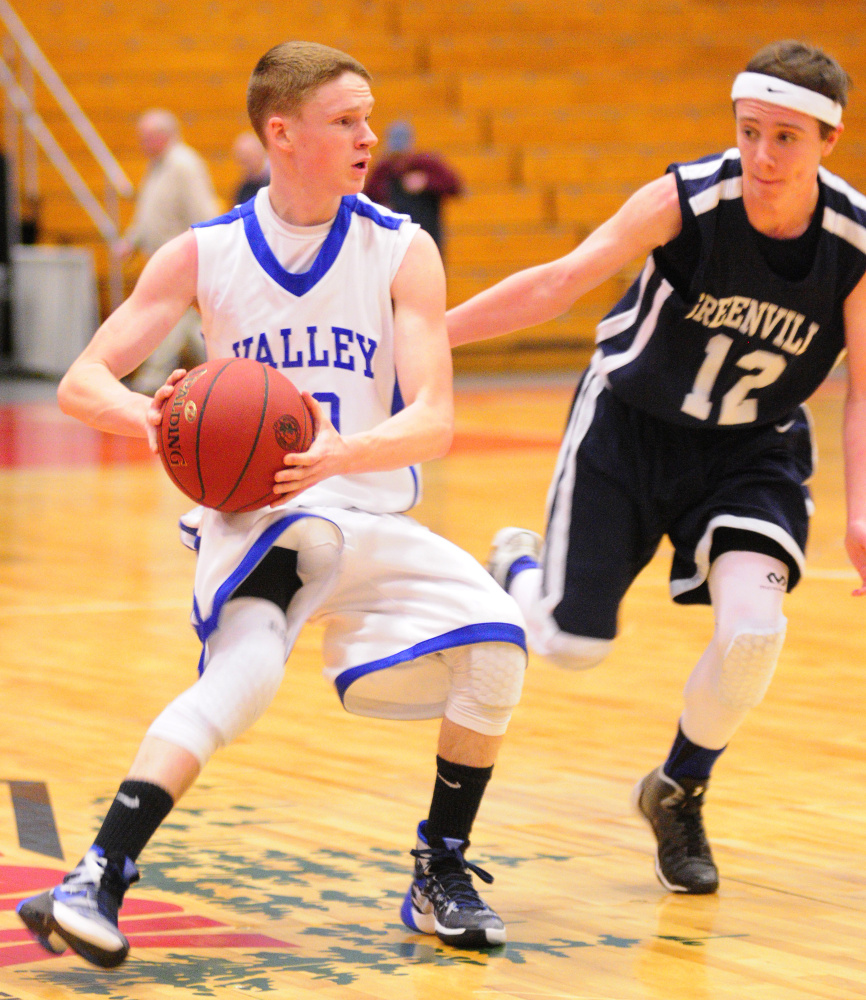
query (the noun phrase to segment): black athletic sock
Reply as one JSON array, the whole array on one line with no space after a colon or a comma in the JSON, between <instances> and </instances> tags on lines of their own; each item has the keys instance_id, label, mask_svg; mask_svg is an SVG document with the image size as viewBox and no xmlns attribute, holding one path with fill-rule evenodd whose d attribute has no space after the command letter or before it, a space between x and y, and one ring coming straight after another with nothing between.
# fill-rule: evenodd
<instances>
[{"instance_id":1,"label":"black athletic sock","mask_svg":"<svg viewBox=\"0 0 866 1000\"><path fill-rule=\"evenodd\" d=\"M437 756L437 774L426 829L426 836L429 846L443 847L444 838L455 839L468 843L471 829L486 787L494 767L477 768L450 762Z\"/></svg>"},{"instance_id":2,"label":"black athletic sock","mask_svg":"<svg viewBox=\"0 0 866 1000\"><path fill-rule=\"evenodd\" d=\"M117 863L122 871L125 858L135 861L151 837L171 810L174 802L170 794L160 786L148 782L128 779L122 782L116 796L109 809L94 843L104 851L105 855Z\"/></svg>"},{"instance_id":3,"label":"black athletic sock","mask_svg":"<svg viewBox=\"0 0 866 1000\"><path fill-rule=\"evenodd\" d=\"M678 782L681 778L701 780L709 779L712 767L725 748L714 750L705 748L691 742L678 726L678 732L670 751L668 758L663 767L664 774Z\"/></svg>"}]
</instances>

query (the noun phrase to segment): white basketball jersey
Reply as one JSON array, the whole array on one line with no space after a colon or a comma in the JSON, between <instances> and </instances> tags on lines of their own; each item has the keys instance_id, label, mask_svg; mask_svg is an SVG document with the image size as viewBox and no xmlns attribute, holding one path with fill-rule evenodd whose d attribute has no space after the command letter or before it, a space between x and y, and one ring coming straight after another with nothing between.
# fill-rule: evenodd
<instances>
[{"instance_id":1,"label":"white basketball jersey","mask_svg":"<svg viewBox=\"0 0 866 1000\"><path fill-rule=\"evenodd\" d=\"M332 224L302 229L288 226L273 213L265 187L255 198L213 221L194 227L198 246L198 298L208 358L247 357L272 366L318 400L340 434L349 435L371 429L403 407L395 370L393 310L390 287L418 226L359 195L345 197ZM330 506L384 513L407 511L420 499L420 473L416 466L397 470L333 477L307 491L289 506Z\"/></svg>"}]
</instances>

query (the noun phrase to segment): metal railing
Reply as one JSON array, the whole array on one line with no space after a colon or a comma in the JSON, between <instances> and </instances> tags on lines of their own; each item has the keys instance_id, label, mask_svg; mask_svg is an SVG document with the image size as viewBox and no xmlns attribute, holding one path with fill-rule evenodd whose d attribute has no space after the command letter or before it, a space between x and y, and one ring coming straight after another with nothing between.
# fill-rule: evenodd
<instances>
[{"instance_id":1,"label":"metal railing","mask_svg":"<svg viewBox=\"0 0 866 1000\"><path fill-rule=\"evenodd\" d=\"M0 0L0 22L5 30L0 61L0 82L6 97L5 130L5 151L9 181L10 233L20 233L20 197L37 198L39 190L36 150L38 144L95 226L109 250L108 290L111 310L119 305L123 297L123 266L111 247L120 236L120 199L133 197L133 186L123 170L7 0ZM35 108L35 77L40 80L80 136L105 177L104 205L93 193Z\"/></svg>"}]
</instances>

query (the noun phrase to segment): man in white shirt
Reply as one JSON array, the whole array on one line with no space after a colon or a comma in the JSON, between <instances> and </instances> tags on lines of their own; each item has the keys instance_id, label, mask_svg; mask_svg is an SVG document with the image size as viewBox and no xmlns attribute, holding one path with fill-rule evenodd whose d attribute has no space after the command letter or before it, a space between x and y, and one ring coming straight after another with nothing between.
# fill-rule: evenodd
<instances>
[{"instance_id":1,"label":"man in white shirt","mask_svg":"<svg viewBox=\"0 0 866 1000\"><path fill-rule=\"evenodd\" d=\"M162 246L194 224L209 219L218 214L220 206L205 162L198 153L182 141L177 120L171 112L158 108L143 113L137 125L139 144L150 162L138 192L133 220L125 235L115 247L115 253L124 260L137 251L149 258ZM162 385L167 375L182 362L190 368L205 360L200 320L195 309L189 309L163 343L131 377L131 384L136 390L151 395Z\"/></svg>"}]
</instances>

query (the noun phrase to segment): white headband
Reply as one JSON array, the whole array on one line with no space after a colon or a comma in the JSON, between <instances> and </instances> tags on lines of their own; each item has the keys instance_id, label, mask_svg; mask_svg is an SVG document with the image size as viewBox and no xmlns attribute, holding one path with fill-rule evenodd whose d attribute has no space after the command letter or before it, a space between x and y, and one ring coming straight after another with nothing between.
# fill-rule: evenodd
<instances>
[{"instance_id":1,"label":"white headband","mask_svg":"<svg viewBox=\"0 0 866 1000\"><path fill-rule=\"evenodd\" d=\"M842 105L817 92L770 75L750 72L739 73L735 79L731 94L732 101L744 98L756 99L808 114L834 127L838 126L842 117Z\"/></svg>"}]
</instances>

